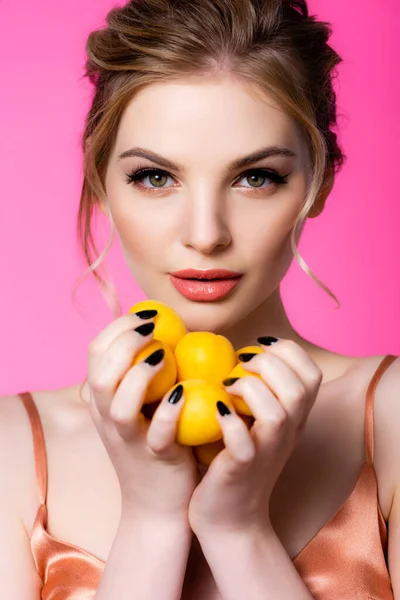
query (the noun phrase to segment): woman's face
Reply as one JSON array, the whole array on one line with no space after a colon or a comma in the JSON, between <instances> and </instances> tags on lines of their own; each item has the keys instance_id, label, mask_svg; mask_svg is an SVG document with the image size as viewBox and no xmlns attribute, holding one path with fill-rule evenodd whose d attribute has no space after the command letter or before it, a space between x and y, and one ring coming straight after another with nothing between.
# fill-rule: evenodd
<instances>
[{"instance_id":1,"label":"woman's face","mask_svg":"<svg viewBox=\"0 0 400 600\"><path fill-rule=\"evenodd\" d=\"M286 273L293 258L290 243L290 234L305 197L308 178L308 154L298 126L271 101L262 100L248 85L230 76L209 78L195 78L151 85L143 90L131 101L122 118L106 175L106 190L110 209L128 266L138 284L150 298L166 302L181 314L189 330L223 331L247 316L270 297ZM225 269L243 274L236 287L225 296L216 300L189 299L181 294L171 282L169 273L190 268L202 270ZM232 164L260 150L278 146L287 149L287 153L272 155L237 166ZM128 176L144 168L156 170L133 180ZM157 155L153 159L135 156L135 152ZM285 178L285 184L274 181L274 174Z\"/></svg>"}]
</instances>

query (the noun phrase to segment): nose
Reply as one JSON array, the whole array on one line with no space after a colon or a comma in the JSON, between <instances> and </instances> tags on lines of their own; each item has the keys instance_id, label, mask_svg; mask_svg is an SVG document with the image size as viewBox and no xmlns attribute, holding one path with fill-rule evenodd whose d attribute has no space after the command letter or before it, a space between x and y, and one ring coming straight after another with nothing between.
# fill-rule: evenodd
<instances>
[{"instance_id":1,"label":"nose","mask_svg":"<svg viewBox=\"0 0 400 600\"><path fill-rule=\"evenodd\" d=\"M231 244L231 235L228 224L228 216L226 208L226 204L219 194L197 190L197 192L186 198L187 202L182 213L181 241L184 246L192 248L198 252L204 254L210 254L216 250L221 250L227 247Z\"/></svg>"}]
</instances>

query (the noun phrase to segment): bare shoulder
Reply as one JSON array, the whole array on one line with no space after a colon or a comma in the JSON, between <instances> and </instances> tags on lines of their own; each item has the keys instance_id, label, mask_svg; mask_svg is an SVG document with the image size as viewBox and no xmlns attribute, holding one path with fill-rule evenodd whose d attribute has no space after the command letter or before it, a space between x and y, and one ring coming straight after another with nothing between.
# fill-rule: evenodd
<instances>
[{"instance_id":1,"label":"bare shoulder","mask_svg":"<svg viewBox=\"0 0 400 600\"><path fill-rule=\"evenodd\" d=\"M25 408L19 395L0 396L0 467L4 493L12 503L21 514L23 509L22 504L22 499L33 482L28 465L32 459L33 451L31 428Z\"/></svg>"},{"instance_id":2,"label":"bare shoulder","mask_svg":"<svg viewBox=\"0 0 400 600\"><path fill-rule=\"evenodd\" d=\"M380 379L375 391L374 406L374 464L378 479L383 485L386 481L388 486L387 494L391 497L390 510L395 492L400 486L400 446L399 442L400 436L400 356L396 358L385 371Z\"/></svg>"},{"instance_id":3,"label":"bare shoulder","mask_svg":"<svg viewBox=\"0 0 400 600\"><path fill-rule=\"evenodd\" d=\"M13 505L21 517L29 536L40 502L37 484L32 429L30 420L20 395L0 396L0 464L2 481L8 481L4 488ZM31 392L43 427L48 463L49 461L49 447L58 436L61 440L69 433L72 437L88 423L88 408L71 400L71 395L68 388Z\"/></svg>"},{"instance_id":4,"label":"bare shoulder","mask_svg":"<svg viewBox=\"0 0 400 600\"><path fill-rule=\"evenodd\" d=\"M378 381L374 391L373 417L374 433L374 449L373 461L378 483L379 500L384 518L388 521L396 490L400 485L399 477L400 469L400 447L399 443L400 433L400 357L397 357L387 366ZM347 375L342 380L350 385L355 399L355 408L362 419L362 428L364 432L364 421L366 394L373 377L384 360L385 354L366 357L359 357L352 364Z\"/></svg>"},{"instance_id":5,"label":"bare shoulder","mask_svg":"<svg viewBox=\"0 0 400 600\"><path fill-rule=\"evenodd\" d=\"M384 518L388 520L396 489L399 489L400 457L400 446L399 442L400 434L400 357L397 357L389 364L379 379L374 391L373 419L374 439L374 452L373 461L378 483L379 500ZM338 359L343 374L327 383L326 390L333 401L327 405L332 407L332 418L337 412L342 423L349 427L351 438L357 440L365 458L364 451L363 438L365 431L365 406L368 387L386 355L374 355L359 357L342 357ZM338 402L339 398L345 398L346 402Z\"/></svg>"},{"instance_id":6,"label":"bare shoulder","mask_svg":"<svg viewBox=\"0 0 400 600\"><path fill-rule=\"evenodd\" d=\"M87 405L78 402L72 397L71 388L63 388L54 390L34 391L30 392L34 400L44 430L49 434L58 433L60 426L63 430L74 429L88 422L89 413ZM32 430L28 414L20 396L14 395L0 397L0 419L1 437L5 443L12 440L12 447L16 450L32 453L33 447Z\"/></svg>"},{"instance_id":7,"label":"bare shoulder","mask_svg":"<svg viewBox=\"0 0 400 600\"><path fill-rule=\"evenodd\" d=\"M400 447L398 443L400 435L400 357L394 354L394 360L389 363L379 379L374 392L374 463L383 464L388 468L394 464L393 460L400 457ZM359 366L354 372L354 377L359 377L360 383L366 391L374 375L384 359L386 355L379 355L361 359Z\"/></svg>"},{"instance_id":8,"label":"bare shoulder","mask_svg":"<svg viewBox=\"0 0 400 600\"><path fill-rule=\"evenodd\" d=\"M25 409L19 396L0 396L0 477L1 481L0 500L0 529L1 533L0 558L1 584L3 596L9 598L23 598L27 599L39 598L42 584L34 563L23 518L24 500L28 489L35 491L29 480L29 470L26 464L30 457L30 426L27 421Z\"/></svg>"},{"instance_id":9,"label":"bare shoulder","mask_svg":"<svg viewBox=\"0 0 400 600\"><path fill-rule=\"evenodd\" d=\"M56 538L93 551L97 556L106 557L114 539L120 518L120 486L113 466L92 419L88 404L79 399L79 385L59 389L31 392L40 417L44 436L48 481L47 496L48 518L47 531ZM30 425L26 415L26 435L30 440L30 445L24 453L26 463L24 472L25 490L22 505L24 526L30 537L39 506L39 501Z\"/></svg>"},{"instance_id":10,"label":"bare shoulder","mask_svg":"<svg viewBox=\"0 0 400 600\"><path fill-rule=\"evenodd\" d=\"M30 420L20 394L0 396L0 478L1 482L0 501L0 528L3 542L0 546L0 565L2 587L7 597L24 598L39 598L42 585L34 560L30 545L32 528L40 503L36 474L33 438ZM62 390L51 390L44 392L32 392L46 436L54 430L53 424L60 420L60 413L71 414L75 412L72 408L74 402L68 401L68 395ZM47 438L45 444L47 451Z\"/></svg>"}]
</instances>

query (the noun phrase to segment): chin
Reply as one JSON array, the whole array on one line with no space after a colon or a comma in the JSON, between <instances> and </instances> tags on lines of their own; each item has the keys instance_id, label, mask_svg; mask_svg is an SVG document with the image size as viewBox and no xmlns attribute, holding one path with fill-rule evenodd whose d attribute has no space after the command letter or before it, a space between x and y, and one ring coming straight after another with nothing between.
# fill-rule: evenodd
<instances>
[{"instance_id":1,"label":"chin","mask_svg":"<svg viewBox=\"0 0 400 600\"><path fill-rule=\"evenodd\" d=\"M234 325L237 321L237 317L238 311L234 309L234 305L227 302L192 302L184 299L184 304L176 305L175 309L180 315L184 321L188 331L207 331L215 333L221 333Z\"/></svg>"},{"instance_id":2,"label":"chin","mask_svg":"<svg viewBox=\"0 0 400 600\"><path fill-rule=\"evenodd\" d=\"M248 289L244 294L242 289L239 294L233 293L221 299L212 301L197 301L186 298L173 288L169 282L165 287L165 282L161 282L154 287L159 291L154 295L146 292L146 296L163 302L176 311L184 321L188 331L208 331L216 333L220 333L231 328L242 318L243 312L246 314L246 300L245 298L248 294Z\"/></svg>"}]
</instances>

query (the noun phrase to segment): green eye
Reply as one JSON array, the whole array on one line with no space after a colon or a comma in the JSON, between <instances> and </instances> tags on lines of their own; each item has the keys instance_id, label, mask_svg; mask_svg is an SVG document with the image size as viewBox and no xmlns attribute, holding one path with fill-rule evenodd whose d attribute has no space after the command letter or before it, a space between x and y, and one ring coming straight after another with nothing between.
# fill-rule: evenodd
<instances>
[{"instance_id":1,"label":"green eye","mask_svg":"<svg viewBox=\"0 0 400 600\"><path fill-rule=\"evenodd\" d=\"M282 176L275 172L267 169L253 169L241 175L240 179L238 181L242 179L252 180L252 182L256 185L244 186L256 189L263 187L264 182L269 179L271 182L279 185L288 183L287 178L289 174L285 176Z\"/></svg>"},{"instance_id":2,"label":"green eye","mask_svg":"<svg viewBox=\"0 0 400 600\"><path fill-rule=\"evenodd\" d=\"M265 177L258 175L250 175L252 176L247 176L246 178L248 181L252 180L252 185L253 183L255 184L254 187L261 187L263 182L267 178L264 176ZM257 181L258 179L258 183Z\"/></svg>"},{"instance_id":3,"label":"green eye","mask_svg":"<svg viewBox=\"0 0 400 600\"><path fill-rule=\"evenodd\" d=\"M149 168L142 168L126 175L126 183L132 184L145 191L150 191L158 189L166 189L170 186L166 185L168 178L174 179L169 173L161 169ZM245 179L252 182L245 188L261 189L266 179L277 185L282 185L288 183L287 178L290 174L283 176L274 171L259 168L250 170L242 174L238 180ZM147 177L151 186L142 184Z\"/></svg>"},{"instance_id":4,"label":"green eye","mask_svg":"<svg viewBox=\"0 0 400 600\"><path fill-rule=\"evenodd\" d=\"M168 178L164 175L161 175L157 173L158 174L151 175L147 175L148 178L152 185L154 185L154 187L163 187L164 184L165 186L165 180L163 183L162 179L166 180Z\"/></svg>"},{"instance_id":5,"label":"green eye","mask_svg":"<svg viewBox=\"0 0 400 600\"><path fill-rule=\"evenodd\" d=\"M141 169L137 171L127 175L127 183L132 183L141 187L148 189L161 189L165 187L166 180L171 176L165 171L158 169L154 169L148 168L146 169ZM143 184L144 179L148 178L150 183L152 187L149 187Z\"/></svg>"}]
</instances>

